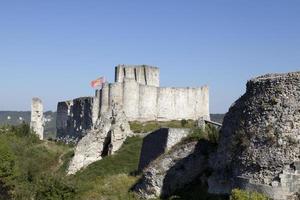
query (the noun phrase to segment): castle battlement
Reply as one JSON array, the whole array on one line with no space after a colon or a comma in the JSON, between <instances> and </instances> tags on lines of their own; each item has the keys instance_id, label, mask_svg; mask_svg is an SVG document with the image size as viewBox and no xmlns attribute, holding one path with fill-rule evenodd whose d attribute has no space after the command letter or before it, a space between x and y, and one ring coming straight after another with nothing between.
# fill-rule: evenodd
<instances>
[{"instance_id":1,"label":"castle battlement","mask_svg":"<svg viewBox=\"0 0 300 200\"><path fill-rule=\"evenodd\" d=\"M115 83L106 83L101 90L97 90L95 97L90 97L79 102L74 102L77 106L61 106L66 104L63 101L58 104L57 128L58 136L62 137L69 134L77 137L86 127L90 128L103 113L107 112L114 103L119 104L123 109L129 121L164 121L188 119L196 120L201 117L209 120L209 88L205 86L195 88L187 87L183 88L169 87L159 87L159 68L145 65L119 65L115 67ZM75 124L76 128L74 129L73 124Z\"/></svg>"},{"instance_id":2,"label":"castle battlement","mask_svg":"<svg viewBox=\"0 0 300 200\"><path fill-rule=\"evenodd\" d=\"M115 82L124 82L125 77L126 78L133 79L140 84L159 87L160 83L160 79L159 78L160 72L158 67L155 67L147 65L119 65L115 67Z\"/></svg>"}]
</instances>

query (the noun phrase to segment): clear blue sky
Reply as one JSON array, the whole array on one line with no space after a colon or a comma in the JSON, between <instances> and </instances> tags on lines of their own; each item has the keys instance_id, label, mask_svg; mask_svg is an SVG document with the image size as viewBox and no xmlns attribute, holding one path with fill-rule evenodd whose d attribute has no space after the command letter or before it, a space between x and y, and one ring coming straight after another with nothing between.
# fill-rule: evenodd
<instances>
[{"instance_id":1,"label":"clear blue sky","mask_svg":"<svg viewBox=\"0 0 300 200\"><path fill-rule=\"evenodd\" d=\"M43 99L46 109L56 110L56 105L58 101L84 96L92 95L93 91L89 86L89 81L101 75L105 75L113 82L114 66L118 64L148 64L157 66L161 68L161 85L166 86L195 86L207 84L210 88L211 112L216 113L226 112L231 104L245 91L245 82L252 77L271 72L284 72L300 70L300 1L296 0L194 0L126 0L50 0L46 1L36 0L17 1L13 0L0 1L0 110L29 110L31 97L38 96Z\"/></svg>"}]
</instances>

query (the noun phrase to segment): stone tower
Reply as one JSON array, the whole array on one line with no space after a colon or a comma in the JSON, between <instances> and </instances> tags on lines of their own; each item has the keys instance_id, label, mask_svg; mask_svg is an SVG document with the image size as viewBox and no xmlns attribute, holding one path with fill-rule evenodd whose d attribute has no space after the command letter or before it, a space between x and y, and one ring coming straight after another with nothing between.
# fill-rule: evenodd
<instances>
[{"instance_id":1,"label":"stone tower","mask_svg":"<svg viewBox=\"0 0 300 200\"><path fill-rule=\"evenodd\" d=\"M32 99L31 110L31 121L30 126L33 131L38 135L41 140L43 140L44 126L43 108L43 106L42 101L38 98L34 98Z\"/></svg>"}]
</instances>

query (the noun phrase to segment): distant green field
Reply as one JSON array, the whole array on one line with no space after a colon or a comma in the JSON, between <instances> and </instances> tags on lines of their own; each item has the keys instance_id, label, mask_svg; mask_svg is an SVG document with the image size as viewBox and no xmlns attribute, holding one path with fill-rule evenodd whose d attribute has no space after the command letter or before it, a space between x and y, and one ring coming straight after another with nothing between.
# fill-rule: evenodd
<instances>
[{"instance_id":1,"label":"distant green field","mask_svg":"<svg viewBox=\"0 0 300 200\"><path fill-rule=\"evenodd\" d=\"M29 111L0 111L0 126L3 125L19 125L23 123L24 122L28 124L30 123L31 112ZM46 120L45 125L45 137L48 138L55 138L56 134L56 112L48 111L44 113L44 116Z\"/></svg>"}]
</instances>

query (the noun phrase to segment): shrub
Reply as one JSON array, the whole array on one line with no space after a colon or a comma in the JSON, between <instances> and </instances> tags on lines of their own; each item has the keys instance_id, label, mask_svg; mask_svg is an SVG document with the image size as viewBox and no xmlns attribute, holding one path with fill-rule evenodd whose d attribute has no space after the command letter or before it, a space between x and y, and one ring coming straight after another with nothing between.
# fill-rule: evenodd
<instances>
[{"instance_id":1,"label":"shrub","mask_svg":"<svg viewBox=\"0 0 300 200\"><path fill-rule=\"evenodd\" d=\"M231 193L230 200L268 200L268 199L265 195L255 192L251 192L243 190L237 189L233 189Z\"/></svg>"},{"instance_id":2,"label":"shrub","mask_svg":"<svg viewBox=\"0 0 300 200\"><path fill-rule=\"evenodd\" d=\"M184 127L188 124L188 121L184 119L182 119L181 122L181 126Z\"/></svg>"},{"instance_id":3,"label":"shrub","mask_svg":"<svg viewBox=\"0 0 300 200\"><path fill-rule=\"evenodd\" d=\"M217 144L219 139L219 131L215 126L211 125L207 125L205 129L206 132L207 130L208 140L211 142L215 144Z\"/></svg>"},{"instance_id":4,"label":"shrub","mask_svg":"<svg viewBox=\"0 0 300 200\"><path fill-rule=\"evenodd\" d=\"M9 180L12 179L15 174L16 170L16 164L15 157L12 151L6 141L1 138L0 139L0 180L4 181L4 183Z\"/></svg>"},{"instance_id":5,"label":"shrub","mask_svg":"<svg viewBox=\"0 0 300 200\"><path fill-rule=\"evenodd\" d=\"M62 179L54 176L50 176L45 174L39 178L38 183L38 188L36 192L35 199L38 200L70 200L74 199L76 190L75 191L75 187L72 184L68 183Z\"/></svg>"},{"instance_id":6,"label":"shrub","mask_svg":"<svg viewBox=\"0 0 300 200\"><path fill-rule=\"evenodd\" d=\"M193 128L191 129L191 133L183 140L186 141L198 141L202 139L207 140L215 144L219 143L218 142L219 136L219 130L213 126L211 125L206 125L204 130L201 128Z\"/></svg>"}]
</instances>

